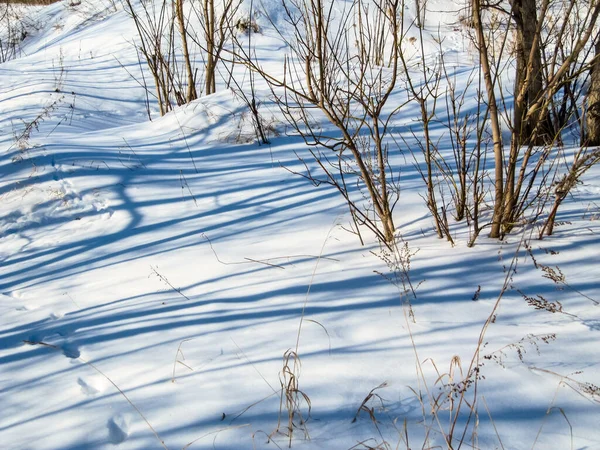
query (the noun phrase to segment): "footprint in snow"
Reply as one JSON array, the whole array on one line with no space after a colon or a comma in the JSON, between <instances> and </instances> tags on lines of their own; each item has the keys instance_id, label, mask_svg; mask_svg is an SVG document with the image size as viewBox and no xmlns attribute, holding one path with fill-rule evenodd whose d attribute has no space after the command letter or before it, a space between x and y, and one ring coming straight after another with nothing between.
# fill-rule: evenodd
<instances>
[{"instance_id":1,"label":"footprint in snow","mask_svg":"<svg viewBox=\"0 0 600 450\"><path fill-rule=\"evenodd\" d=\"M25 343L44 347L48 347L53 349L62 351L63 355L70 359L76 360L81 356L81 352L76 344L72 342L65 342L63 338L69 334L69 330L65 329L66 330L54 330L52 334L40 333L36 333L28 336L28 338L24 340Z\"/></svg>"},{"instance_id":2,"label":"footprint in snow","mask_svg":"<svg viewBox=\"0 0 600 450\"><path fill-rule=\"evenodd\" d=\"M113 444L119 444L125 441L129 434L129 419L127 415L119 414L108 421L107 425L109 436L109 441Z\"/></svg>"},{"instance_id":3,"label":"footprint in snow","mask_svg":"<svg viewBox=\"0 0 600 450\"><path fill-rule=\"evenodd\" d=\"M80 357L81 353L77 345L76 345L72 343L66 343L61 346L63 353L67 358L76 359Z\"/></svg>"},{"instance_id":4,"label":"footprint in snow","mask_svg":"<svg viewBox=\"0 0 600 450\"><path fill-rule=\"evenodd\" d=\"M39 305L29 302L29 298L25 297L18 291L13 291L13 292L1 294L11 298L15 300L15 303L20 303L20 305L16 307L16 310L21 311L34 311L40 308Z\"/></svg>"},{"instance_id":5,"label":"footprint in snow","mask_svg":"<svg viewBox=\"0 0 600 450\"><path fill-rule=\"evenodd\" d=\"M105 387L101 380L93 378L85 378L79 377L77 382L81 388L82 393L88 396L94 396L104 391Z\"/></svg>"},{"instance_id":6,"label":"footprint in snow","mask_svg":"<svg viewBox=\"0 0 600 450\"><path fill-rule=\"evenodd\" d=\"M37 308L33 307L27 305L24 305L14 308L18 311L32 311Z\"/></svg>"}]
</instances>

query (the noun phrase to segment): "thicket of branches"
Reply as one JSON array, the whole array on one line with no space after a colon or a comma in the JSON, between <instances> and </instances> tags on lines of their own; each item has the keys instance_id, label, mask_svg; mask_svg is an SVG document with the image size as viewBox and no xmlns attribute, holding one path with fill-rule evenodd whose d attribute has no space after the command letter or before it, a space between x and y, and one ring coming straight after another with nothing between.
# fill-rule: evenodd
<instances>
[{"instance_id":1,"label":"thicket of branches","mask_svg":"<svg viewBox=\"0 0 600 450\"><path fill-rule=\"evenodd\" d=\"M360 226L368 227L382 242L393 243L395 230L392 211L399 198L399 169L390 165L390 129L403 105L391 104L390 100L399 83L401 41L403 37L401 9L403 5L400 1L377 2L358 0L337 9L335 2L326 3L320 0L283 0L285 28L278 31L281 38L286 42L288 50L281 75L271 74L240 45L235 59L248 66L269 84L274 99L287 121L309 146L309 151L319 169L317 174L308 169L303 175L317 185L324 183L334 186L346 201L360 237ZM354 185L360 193L357 197L351 193ZM321 126L320 118L326 120L330 126Z\"/></svg>"},{"instance_id":2,"label":"thicket of branches","mask_svg":"<svg viewBox=\"0 0 600 450\"><path fill-rule=\"evenodd\" d=\"M27 37L32 29L35 29L35 26L16 5L8 1L0 2L0 64L11 60L21 55L21 44Z\"/></svg>"},{"instance_id":3,"label":"thicket of branches","mask_svg":"<svg viewBox=\"0 0 600 450\"><path fill-rule=\"evenodd\" d=\"M584 173L599 160L598 150L588 147L597 141L594 131L592 115L584 122L583 117L594 99L588 96L588 108L584 99L584 87L589 81L595 61L592 44L598 41L598 16L600 12L600 1L583 2L574 0L559 2L547 0L512 0L502 7L489 5L481 0L472 0L473 23L486 89L494 146L495 175L494 212L490 236L500 237L525 220L534 222L544 217L540 235L552 233L557 208ZM510 60L514 75L512 107L502 95L501 80L502 60ZM570 163L562 165L564 137L570 132L579 132L581 146L570 157ZM485 18L492 9L498 13L499 26L486 33ZM501 122L510 132L510 142L502 142ZM555 202L549 213L546 207L553 197ZM591 91L598 88L591 85Z\"/></svg>"},{"instance_id":4,"label":"thicket of branches","mask_svg":"<svg viewBox=\"0 0 600 450\"><path fill-rule=\"evenodd\" d=\"M286 46L283 66L275 74L257 59L248 34L259 31L251 17L241 17L239 0L125 1L140 36L139 50L152 75L161 114L216 90L219 66L226 68L227 85L241 89L233 67L243 66L266 83L284 118L307 144L312 163L299 156L306 167L302 174L316 185L323 183L335 186L347 203L358 235L365 226L383 243L391 244L395 238L394 207L401 202L400 153L410 156L427 189L424 198L438 236L453 242L452 221L468 221L471 246L484 229L494 238L501 238L517 226L538 225L540 237L552 233L559 207L584 174L600 159L597 147L600 142L600 46L598 31L599 0L511 0L505 1L467 0L462 23L469 33L480 62L465 85L459 86L441 48L433 54L426 46L427 2L419 1L412 13L403 0L360 0L337 2L330 0L281 0L279 18L270 18L268 10L263 13ZM400 110L417 106L419 126L411 126L409 135L396 133ZM256 101L252 76L252 96L244 95L262 142L267 142ZM443 138L432 139L433 126L445 129ZM476 108L464 107L474 95Z\"/></svg>"},{"instance_id":5,"label":"thicket of branches","mask_svg":"<svg viewBox=\"0 0 600 450\"><path fill-rule=\"evenodd\" d=\"M216 92L218 67L225 44L230 40L235 28L234 18L241 4L240 0L213 0L191 1L184 4L184 0L142 0L138 2L131 0L125 0L126 9L132 18L139 36L137 48L141 57L145 61L153 80L156 99L162 116L174 108L197 99L200 94L209 95Z\"/></svg>"}]
</instances>

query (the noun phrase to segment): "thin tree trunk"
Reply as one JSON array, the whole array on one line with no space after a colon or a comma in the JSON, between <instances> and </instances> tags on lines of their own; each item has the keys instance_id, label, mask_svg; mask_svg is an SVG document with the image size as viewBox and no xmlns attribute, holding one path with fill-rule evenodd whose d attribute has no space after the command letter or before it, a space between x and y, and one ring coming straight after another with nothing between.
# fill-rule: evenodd
<instances>
[{"instance_id":1,"label":"thin tree trunk","mask_svg":"<svg viewBox=\"0 0 600 450\"><path fill-rule=\"evenodd\" d=\"M528 109L541 97L543 90L543 79L541 53L539 43L537 10L535 0L512 0L512 7L513 16L516 26L516 37L517 63L514 93L514 125L513 138L518 146L525 144L542 145L551 133L550 127L545 124L534 137L534 130L538 124L540 112L535 112L527 117Z\"/></svg>"},{"instance_id":2,"label":"thin tree trunk","mask_svg":"<svg viewBox=\"0 0 600 450\"><path fill-rule=\"evenodd\" d=\"M517 52L514 94L513 126L510 149L506 170L506 185L504 191L504 201L503 226L508 231L516 220L515 207L520 194L519 187L515 185L517 166L522 145L542 145L552 139L550 120L548 114L542 114L541 110L532 108L544 93L540 40L541 30L539 26L545 15L549 4L548 0L543 1L539 19L537 13L535 0L511 0L512 14L516 27L516 48ZM541 120L545 121L543 125L538 124Z\"/></svg>"},{"instance_id":3,"label":"thin tree trunk","mask_svg":"<svg viewBox=\"0 0 600 450\"><path fill-rule=\"evenodd\" d=\"M216 63L215 54L215 13L214 0L204 0L205 30L205 36L207 49L207 53L205 77L205 94L208 95L215 93L216 89L216 82L215 78L216 72L215 67Z\"/></svg>"},{"instance_id":4,"label":"thin tree trunk","mask_svg":"<svg viewBox=\"0 0 600 450\"><path fill-rule=\"evenodd\" d=\"M503 190L504 186L503 173L503 149L501 132L497 106L487 48L481 20L481 9L480 0L473 0L473 20L476 31L481 65L488 98L489 114L491 123L494 153L495 169L495 189L494 210L490 237L498 239L501 235L501 228L504 202L503 201Z\"/></svg>"},{"instance_id":5,"label":"thin tree trunk","mask_svg":"<svg viewBox=\"0 0 600 450\"><path fill-rule=\"evenodd\" d=\"M416 24L419 29L422 29L423 23L422 25L421 16L422 0L415 0L416 18Z\"/></svg>"},{"instance_id":6,"label":"thin tree trunk","mask_svg":"<svg viewBox=\"0 0 600 450\"><path fill-rule=\"evenodd\" d=\"M176 13L180 35L182 42L182 48L187 77L187 85L186 102L191 102L197 98L197 94L195 86L194 74L191 63L189 53L187 39L187 35L183 10L183 0L176 0Z\"/></svg>"},{"instance_id":7,"label":"thin tree trunk","mask_svg":"<svg viewBox=\"0 0 600 450\"><path fill-rule=\"evenodd\" d=\"M587 127L586 134L586 144L595 146L600 145L600 38L597 38L597 42L595 44L595 59L591 69L590 87L587 99L587 104L586 123Z\"/></svg>"}]
</instances>

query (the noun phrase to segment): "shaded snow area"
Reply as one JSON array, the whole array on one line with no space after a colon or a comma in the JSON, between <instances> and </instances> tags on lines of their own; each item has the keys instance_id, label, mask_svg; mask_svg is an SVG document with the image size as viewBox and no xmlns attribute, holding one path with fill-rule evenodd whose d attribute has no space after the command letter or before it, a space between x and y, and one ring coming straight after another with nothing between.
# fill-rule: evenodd
<instances>
[{"instance_id":1,"label":"shaded snow area","mask_svg":"<svg viewBox=\"0 0 600 450\"><path fill-rule=\"evenodd\" d=\"M401 191L394 213L403 268L363 229L364 247L355 233L347 205L334 186L313 184L299 174L318 168L302 139L287 126L265 83L257 82L263 117L269 124L271 145L257 144L247 106L225 86L226 72L218 80L217 92L160 116L151 95L148 104L136 48L137 31L122 5L104 0L82 1L22 8L30 27L16 57L0 65L0 448L5 449L279 449L449 448L446 438L452 431L454 448L502 449L600 449L600 345L600 171L592 168L561 207L554 235L538 241L537 230L515 228L503 241L486 237L487 229L469 249L467 225L451 222L455 245L438 238L424 202L425 187L409 153L392 154L400 167ZM428 1L427 44L433 53L441 45L458 85L466 85L478 60L460 20L463 2ZM255 34L256 58L280 71L287 50L263 16L261 34ZM397 117L399 133L411 140L410 126L417 122L417 106L409 106ZM393 101L401 104L406 95L399 86ZM264 4L276 14L276 0Z\"/></svg>"}]
</instances>

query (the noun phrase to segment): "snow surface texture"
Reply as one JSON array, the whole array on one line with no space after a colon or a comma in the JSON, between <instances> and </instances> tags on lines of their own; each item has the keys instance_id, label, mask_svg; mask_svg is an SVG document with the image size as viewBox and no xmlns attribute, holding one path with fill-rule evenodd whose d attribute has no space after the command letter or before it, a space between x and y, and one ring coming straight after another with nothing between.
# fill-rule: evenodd
<instances>
[{"instance_id":1,"label":"snow surface texture","mask_svg":"<svg viewBox=\"0 0 600 450\"><path fill-rule=\"evenodd\" d=\"M280 415L280 385L283 353L294 348L304 309L298 352L302 362L298 386L311 400L310 440L297 428L291 445L295 448L367 448L384 442L405 449L405 422L411 448L446 447L439 428L447 430L448 412L440 411L440 425L430 419L430 405L416 363L420 362L432 396L442 392L437 373L448 373L456 355L466 370L522 237L518 233L501 242L481 237L474 248L466 248L467 231L456 227L456 248L436 238L421 197L422 183L409 161L403 169L403 188L395 220L412 253L410 275L418 296L412 300L413 323L399 295L376 245L360 246L357 237L347 232L350 221L345 204L333 188L317 187L289 172L304 170L294 152L302 150L301 139L286 136L274 107L264 102L281 133L268 147L254 144L245 108L226 88L160 118L153 105L153 121L147 119L144 89L126 72L139 70L132 22L119 5L95 0L77 5L66 2L29 10L29 19L37 25L23 43L21 57L0 65L0 233L0 446L4 449L142 449L167 448L222 449L273 448L288 446L287 436L273 434ZM517 270L487 333L478 391L477 441L464 440L478 448L600 448L600 407L589 394L600 381L600 306L600 252L600 183L596 169L562 209L555 237L530 243L539 268L521 247ZM428 1L432 49L437 33L443 33L445 49L455 59L457 80L468 76L474 60L455 19L460 5ZM570 315L534 310L518 291L560 302ZM257 55L284 56L272 34L256 38ZM368 392L386 382L366 404L378 421L375 425L364 408L353 421ZM564 274L564 282L550 281L542 265ZM42 114L38 127L23 135L27 124ZM284 408L282 431L288 422ZM406 122L414 120L408 108Z\"/></svg>"}]
</instances>

